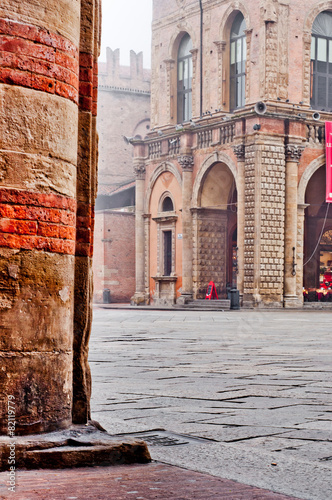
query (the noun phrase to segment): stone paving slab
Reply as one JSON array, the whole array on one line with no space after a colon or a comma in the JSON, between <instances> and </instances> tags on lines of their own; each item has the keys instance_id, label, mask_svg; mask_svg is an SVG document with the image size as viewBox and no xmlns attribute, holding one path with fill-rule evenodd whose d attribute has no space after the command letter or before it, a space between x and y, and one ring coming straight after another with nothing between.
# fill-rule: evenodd
<instances>
[{"instance_id":1,"label":"stone paving slab","mask_svg":"<svg viewBox=\"0 0 332 500\"><path fill-rule=\"evenodd\" d=\"M331 440L332 341L330 312L318 311L239 311L202 313L198 312L142 310L98 310L94 312L93 330L90 345L90 363L93 377L92 416L112 434L139 433L156 429L214 440L212 445L193 443L182 446L148 446L153 459L229 479L310 500L332 500L332 460L329 451ZM276 461L279 466L270 466Z\"/></svg>"},{"instance_id":2,"label":"stone paving slab","mask_svg":"<svg viewBox=\"0 0 332 500\"><path fill-rule=\"evenodd\" d=\"M40 471L19 471L17 477L16 492L7 492L5 472L0 474L0 499L25 500L153 500L157 499L162 500L172 499L179 500L291 500L291 497L207 475L163 464L152 463L144 466L139 465L72 469L57 471L46 470Z\"/></svg>"}]
</instances>

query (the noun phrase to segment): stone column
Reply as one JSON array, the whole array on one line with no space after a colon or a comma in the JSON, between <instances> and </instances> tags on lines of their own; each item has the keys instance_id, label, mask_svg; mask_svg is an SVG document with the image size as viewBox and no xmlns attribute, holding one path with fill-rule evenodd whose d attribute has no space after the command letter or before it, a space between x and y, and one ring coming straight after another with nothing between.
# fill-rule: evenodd
<instances>
[{"instance_id":1,"label":"stone column","mask_svg":"<svg viewBox=\"0 0 332 500\"><path fill-rule=\"evenodd\" d=\"M237 157L238 163L237 192L237 243L238 251L237 256L238 262L238 266L237 287L240 293L240 297L243 298L244 282L244 256L245 236L244 232L245 226L245 183L244 178L245 156L245 146L243 143L233 147L234 152Z\"/></svg>"},{"instance_id":2,"label":"stone column","mask_svg":"<svg viewBox=\"0 0 332 500\"><path fill-rule=\"evenodd\" d=\"M298 236L297 243L297 263L296 286L296 294L298 298L299 303L303 305L303 297L304 275L304 271L303 267L304 259L304 229L305 213L305 209L310 205L306 204L299 204L297 207L297 232Z\"/></svg>"},{"instance_id":3,"label":"stone column","mask_svg":"<svg viewBox=\"0 0 332 500\"><path fill-rule=\"evenodd\" d=\"M149 274L150 268L150 233L151 215L149 214L145 214L143 215L144 219L144 225L145 229L144 230L145 236L144 236L146 244L145 245L145 300L146 304L150 304L150 272Z\"/></svg>"},{"instance_id":4,"label":"stone column","mask_svg":"<svg viewBox=\"0 0 332 500\"><path fill-rule=\"evenodd\" d=\"M284 308L299 307L299 302L296 287L296 276L298 271L297 266L297 196L298 174L298 164L304 147L294 144L286 144L286 167L285 190L285 245L284 256L285 260L284 265Z\"/></svg>"},{"instance_id":5,"label":"stone column","mask_svg":"<svg viewBox=\"0 0 332 500\"><path fill-rule=\"evenodd\" d=\"M185 303L192 298L193 290L193 280L192 276L193 272L193 251L192 228L192 218L190 209L191 205L192 185L192 174L194 161L192 155L183 155L177 158L182 168L182 232L183 236L182 243L182 293L178 300L178 303Z\"/></svg>"},{"instance_id":6,"label":"stone column","mask_svg":"<svg viewBox=\"0 0 332 500\"><path fill-rule=\"evenodd\" d=\"M145 181L145 166L144 161L135 158L134 163L134 169L136 176L136 191L135 226L136 268L136 290L134 295L131 300L132 304L139 305L137 304L145 303L145 257L144 218L144 203Z\"/></svg>"}]
</instances>

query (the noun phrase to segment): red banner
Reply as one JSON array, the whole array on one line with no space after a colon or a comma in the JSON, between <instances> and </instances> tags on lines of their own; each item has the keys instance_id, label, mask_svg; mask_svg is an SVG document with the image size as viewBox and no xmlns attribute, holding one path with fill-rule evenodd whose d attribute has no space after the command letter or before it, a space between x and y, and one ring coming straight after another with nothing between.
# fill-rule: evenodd
<instances>
[{"instance_id":1,"label":"red banner","mask_svg":"<svg viewBox=\"0 0 332 500\"><path fill-rule=\"evenodd\" d=\"M325 122L325 129L326 151L326 202L332 203L332 122Z\"/></svg>"}]
</instances>

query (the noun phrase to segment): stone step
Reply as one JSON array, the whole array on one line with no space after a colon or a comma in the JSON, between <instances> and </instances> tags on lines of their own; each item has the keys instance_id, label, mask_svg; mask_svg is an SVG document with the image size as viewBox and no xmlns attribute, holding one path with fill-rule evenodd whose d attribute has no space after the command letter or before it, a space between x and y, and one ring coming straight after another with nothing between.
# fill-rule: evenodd
<instances>
[{"instance_id":1,"label":"stone step","mask_svg":"<svg viewBox=\"0 0 332 500\"><path fill-rule=\"evenodd\" d=\"M226 299L210 300L200 299L196 299L198 300L190 300L189 302L182 306L183 308L187 309L191 309L196 310L194 309L207 310L230 310L230 304L231 306L230 300Z\"/></svg>"}]
</instances>

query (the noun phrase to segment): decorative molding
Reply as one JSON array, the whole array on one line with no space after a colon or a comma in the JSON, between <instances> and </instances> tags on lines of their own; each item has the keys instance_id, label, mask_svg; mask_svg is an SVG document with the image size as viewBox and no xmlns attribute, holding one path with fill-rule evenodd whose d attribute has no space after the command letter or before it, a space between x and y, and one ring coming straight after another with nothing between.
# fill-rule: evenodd
<instances>
[{"instance_id":1,"label":"decorative molding","mask_svg":"<svg viewBox=\"0 0 332 500\"><path fill-rule=\"evenodd\" d=\"M178 161L183 171L191 171L193 170L194 160L192 156L190 155L183 155L178 157Z\"/></svg>"},{"instance_id":2,"label":"decorative molding","mask_svg":"<svg viewBox=\"0 0 332 500\"><path fill-rule=\"evenodd\" d=\"M145 199L144 203L145 211L147 214L149 211L151 194L155 183L160 175L164 172L171 172L176 179L181 189L182 189L182 178L179 169L169 162L163 162L155 169L149 181L147 189L145 195Z\"/></svg>"},{"instance_id":3,"label":"decorative molding","mask_svg":"<svg viewBox=\"0 0 332 500\"><path fill-rule=\"evenodd\" d=\"M302 146L294 144L287 144L285 148L286 160L289 161L298 162L300 159L302 155L303 149L304 151L304 146Z\"/></svg>"},{"instance_id":4,"label":"decorative molding","mask_svg":"<svg viewBox=\"0 0 332 500\"><path fill-rule=\"evenodd\" d=\"M264 0L262 7L261 5L262 12L262 16L265 23L271 22L276 24L277 20L277 7L276 3L272 0Z\"/></svg>"},{"instance_id":5,"label":"decorative molding","mask_svg":"<svg viewBox=\"0 0 332 500\"><path fill-rule=\"evenodd\" d=\"M239 144L234 146L233 145L233 149L234 153L239 161L244 161L245 159L245 145L243 144Z\"/></svg>"}]
</instances>

